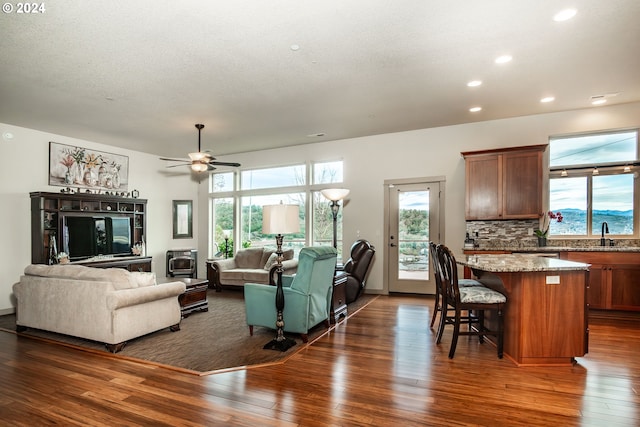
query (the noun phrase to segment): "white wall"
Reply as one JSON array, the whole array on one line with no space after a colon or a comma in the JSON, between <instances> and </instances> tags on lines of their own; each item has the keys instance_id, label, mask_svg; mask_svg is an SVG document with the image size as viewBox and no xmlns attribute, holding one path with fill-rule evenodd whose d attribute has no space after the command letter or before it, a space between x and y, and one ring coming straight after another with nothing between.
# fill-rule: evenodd
<instances>
[{"instance_id":1,"label":"white wall","mask_svg":"<svg viewBox=\"0 0 640 427\"><path fill-rule=\"evenodd\" d=\"M367 286L368 292L387 293L387 284L383 277L383 259L387 244L384 240L384 180L441 176L446 176L445 235L445 244L454 249L462 247L465 235L464 202L464 161L459 152L514 146L547 144L549 136L582 132L635 127L640 127L640 102L622 105L531 116L381 135L297 146L292 148L271 150L229 156L225 160L237 161L247 168L290 164L299 162L343 159L345 172L344 187L351 190L343 214L343 253L347 254L349 245L360 236L371 241L377 250L376 257ZM201 201L206 200L206 187L200 191Z\"/></svg>"},{"instance_id":2,"label":"white wall","mask_svg":"<svg viewBox=\"0 0 640 427\"><path fill-rule=\"evenodd\" d=\"M129 190L139 189L141 199L148 199L147 224L147 254L153 257L153 271L165 275L165 253L167 249L179 247L197 247L196 239L172 240L172 199L192 199L197 206L197 182L192 182L187 167L183 173L174 169L166 169L166 163L151 155L133 151L124 150L94 142L81 140L0 123L0 135L9 132L15 136L9 141L0 136L0 197L2 207L0 211L0 257L2 274L0 278L0 314L13 312L15 304L12 298L12 284L17 282L24 269L31 261L30 199L28 193L38 191L59 192L62 187L48 186L49 141L89 148L129 156ZM194 236L198 235L198 210L194 209Z\"/></svg>"},{"instance_id":3,"label":"white wall","mask_svg":"<svg viewBox=\"0 0 640 427\"><path fill-rule=\"evenodd\" d=\"M464 164L459 152L494 148L547 143L550 135L625 128L640 127L640 102L622 105L531 116L304 145L285 149L270 150L226 156L222 161L238 161L246 168L280 165L310 161L345 160L345 187L351 190L344 212L344 254L351 242L360 237L370 240L377 249L376 259L367 286L370 292L386 293L387 286L383 276L383 261L386 244L383 240L384 212L384 180L432 176L446 176L445 243L452 248L461 248L465 231L464 208ZM0 314L13 311L12 286L19 278L25 266L30 263L30 214L29 191L59 191L60 187L48 187L48 142L52 141L130 156L129 189L138 188L141 198L148 199L147 241L148 253L154 257L153 271L160 275L165 274L165 252L169 249L197 247L199 252L199 277L205 277L204 260L207 255L208 211L206 179L199 184L191 179L190 174L165 168L165 164L155 156L116 148L100 144L8 125L0 123L0 135L10 131L15 136L10 142L0 138L0 195L3 206L0 210L2 277L0 281ZM172 240L171 201L175 199L194 199L194 239Z\"/></svg>"}]
</instances>

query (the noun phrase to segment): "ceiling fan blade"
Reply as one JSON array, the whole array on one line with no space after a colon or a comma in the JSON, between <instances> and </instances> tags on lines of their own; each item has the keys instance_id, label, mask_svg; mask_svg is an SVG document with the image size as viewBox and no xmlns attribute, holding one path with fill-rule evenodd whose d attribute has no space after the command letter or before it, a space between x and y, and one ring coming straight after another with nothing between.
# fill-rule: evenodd
<instances>
[{"instance_id":1,"label":"ceiling fan blade","mask_svg":"<svg viewBox=\"0 0 640 427\"><path fill-rule=\"evenodd\" d=\"M190 162L190 159L181 159L169 158L165 158L161 157L160 160L169 161L175 161Z\"/></svg>"},{"instance_id":2,"label":"ceiling fan blade","mask_svg":"<svg viewBox=\"0 0 640 427\"><path fill-rule=\"evenodd\" d=\"M224 162L214 161L210 161L209 164L212 165L226 166L237 167L241 166L241 164L236 162Z\"/></svg>"},{"instance_id":3,"label":"ceiling fan blade","mask_svg":"<svg viewBox=\"0 0 640 427\"><path fill-rule=\"evenodd\" d=\"M168 168L178 167L189 166L189 163L185 163L181 164L177 164L165 166Z\"/></svg>"},{"instance_id":4,"label":"ceiling fan blade","mask_svg":"<svg viewBox=\"0 0 640 427\"><path fill-rule=\"evenodd\" d=\"M215 167L210 164L208 164L207 168L207 172L211 172L216 169Z\"/></svg>"}]
</instances>

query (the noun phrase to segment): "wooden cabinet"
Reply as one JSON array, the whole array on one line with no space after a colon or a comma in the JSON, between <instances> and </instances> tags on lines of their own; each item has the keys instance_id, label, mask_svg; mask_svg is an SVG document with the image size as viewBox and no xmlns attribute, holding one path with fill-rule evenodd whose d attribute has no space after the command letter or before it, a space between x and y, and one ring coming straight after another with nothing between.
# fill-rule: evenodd
<instances>
[{"instance_id":1,"label":"wooden cabinet","mask_svg":"<svg viewBox=\"0 0 640 427\"><path fill-rule=\"evenodd\" d=\"M632 311L640 311L640 283L638 279L640 275L640 253L628 252L576 252L561 253L561 258L573 261L577 261L591 264L589 280L588 301L590 309L598 309Z\"/></svg>"},{"instance_id":2,"label":"wooden cabinet","mask_svg":"<svg viewBox=\"0 0 640 427\"><path fill-rule=\"evenodd\" d=\"M547 145L531 146L469 152L461 153L465 159L466 184L465 201L465 216L467 220L535 219L539 217L542 211L542 179L543 173L542 156Z\"/></svg>"},{"instance_id":3,"label":"wooden cabinet","mask_svg":"<svg viewBox=\"0 0 640 427\"><path fill-rule=\"evenodd\" d=\"M342 271L336 271L334 278L332 300L330 315L330 320L332 323L336 323L342 318L347 318L346 290L345 287L346 285L348 274Z\"/></svg>"},{"instance_id":4,"label":"wooden cabinet","mask_svg":"<svg viewBox=\"0 0 640 427\"><path fill-rule=\"evenodd\" d=\"M146 209L147 201L143 199L128 198L112 195L101 195L86 193L77 193L73 194L59 193L34 192L30 193L31 203L31 230L32 264L46 264L51 262L52 254L63 251L63 246L65 217L100 217L123 218L129 219L129 228L131 244L144 240L146 224ZM53 242L56 247L51 247Z\"/></svg>"}]
</instances>

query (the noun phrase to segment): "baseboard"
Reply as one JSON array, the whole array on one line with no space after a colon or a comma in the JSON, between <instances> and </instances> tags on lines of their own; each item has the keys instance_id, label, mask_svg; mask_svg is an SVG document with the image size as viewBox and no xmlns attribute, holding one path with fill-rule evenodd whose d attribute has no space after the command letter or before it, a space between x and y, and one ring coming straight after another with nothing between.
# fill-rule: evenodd
<instances>
[{"instance_id":1,"label":"baseboard","mask_svg":"<svg viewBox=\"0 0 640 427\"><path fill-rule=\"evenodd\" d=\"M14 314L16 310L15 311L15 307L11 307L13 308L4 309L0 309L0 316L12 314Z\"/></svg>"}]
</instances>

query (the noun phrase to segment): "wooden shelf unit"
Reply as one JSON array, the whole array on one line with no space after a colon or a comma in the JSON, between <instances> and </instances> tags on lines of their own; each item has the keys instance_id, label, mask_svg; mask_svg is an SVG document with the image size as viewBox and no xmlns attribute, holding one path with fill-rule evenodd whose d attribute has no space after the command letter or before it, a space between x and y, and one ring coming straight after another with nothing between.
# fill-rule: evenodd
<instances>
[{"instance_id":1,"label":"wooden shelf unit","mask_svg":"<svg viewBox=\"0 0 640 427\"><path fill-rule=\"evenodd\" d=\"M32 264L49 264L50 238L55 235L56 249L58 253L62 251L62 243L60 237L65 215L82 213L91 214L116 214L122 217L132 218L132 235L134 243L142 241L145 235L147 199L128 198L111 195L101 195L86 193L78 193L72 194L62 193L30 192L31 204Z\"/></svg>"}]
</instances>

